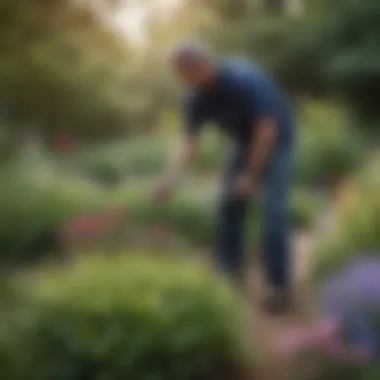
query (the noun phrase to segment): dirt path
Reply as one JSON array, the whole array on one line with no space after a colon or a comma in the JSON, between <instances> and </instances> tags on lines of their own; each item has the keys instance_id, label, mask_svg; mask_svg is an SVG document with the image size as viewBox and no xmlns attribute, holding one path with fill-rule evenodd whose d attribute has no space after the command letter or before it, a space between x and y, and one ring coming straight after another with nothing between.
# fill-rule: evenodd
<instances>
[{"instance_id":1,"label":"dirt path","mask_svg":"<svg viewBox=\"0 0 380 380\"><path fill-rule=\"evenodd\" d=\"M251 306L252 311L251 316L253 322L253 339L258 342L260 361L262 365L257 376L259 380L283 380L288 378L290 364L287 360L279 358L274 349L279 337L291 327L310 324L313 319L314 295L310 284L308 280L313 264L315 244L323 233L331 226L332 220L332 215L324 214L317 222L315 226L312 230L296 234L293 239L293 243L295 284L294 286L297 303L295 310L290 315L278 317L269 317L260 313L255 306ZM252 305L256 304L257 296L261 291L263 281L260 277L260 270L255 269L248 275L248 291L253 300Z\"/></svg>"}]
</instances>

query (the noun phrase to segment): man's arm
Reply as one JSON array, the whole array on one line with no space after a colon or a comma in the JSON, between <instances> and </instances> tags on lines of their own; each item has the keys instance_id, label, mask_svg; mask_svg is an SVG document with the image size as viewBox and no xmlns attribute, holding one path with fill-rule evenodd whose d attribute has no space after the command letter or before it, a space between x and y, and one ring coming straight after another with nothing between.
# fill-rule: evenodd
<instances>
[{"instance_id":1,"label":"man's arm","mask_svg":"<svg viewBox=\"0 0 380 380\"><path fill-rule=\"evenodd\" d=\"M185 98L183 102L183 107L182 111L184 119L184 127L180 141L166 173L166 177L169 182L173 184L176 184L180 178L182 173L187 167L195 154L198 146L199 136L203 125L206 120L206 114L204 109L204 105L200 97L190 93Z\"/></svg>"},{"instance_id":2,"label":"man's arm","mask_svg":"<svg viewBox=\"0 0 380 380\"><path fill-rule=\"evenodd\" d=\"M183 112L185 121L185 127L182 136L175 152L162 179L159 183L154 192L154 199L159 200L166 200L171 194L172 189L176 186L181 178L182 173L186 170L189 164L196 152L198 145L200 130L205 120L205 116L202 105L199 98L190 97L185 100Z\"/></svg>"},{"instance_id":3,"label":"man's arm","mask_svg":"<svg viewBox=\"0 0 380 380\"><path fill-rule=\"evenodd\" d=\"M247 172L256 179L260 178L264 168L273 150L277 137L278 131L277 122L274 118L268 117L262 117L258 120L253 122L252 127L254 131L247 162Z\"/></svg>"},{"instance_id":4,"label":"man's arm","mask_svg":"<svg viewBox=\"0 0 380 380\"><path fill-rule=\"evenodd\" d=\"M246 100L252 109L252 139L248 156L246 169L248 174L256 179L259 179L272 153L278 134L278 123L276 118L272 99L268 96L268 92L261 88L261 83L260 78L256 78L252 76L245 84L246 88L245 95L247 98Z\"/></svg>"},{"instance_id":5,"label":"man's arm","mask_svg":"<svg viewBox=\"0 0 380 380\"><path fill-rule=\"evenodd\" d=\"M199 139L197 135L183 134L171 160L164 176L164 180L174 186L178 183L181 178L183 172L186 170L195 154L198 146L198 141Z\"/></svg>"},{"instance_id":6,"label":"man's arm","mask_svg":"<svg viewBox=\"0 0 380 380\"><path fill-rule=\"evenodd\" d=\"M198 138L194 135L190 135L184 134L180 141L164 175L156 186L153 192L153 200L160 202L168 200L170 197L174 188L178 183L181 178L182 173L188 166L196 151L198 143Z\"/></svg>"}]
</instances>

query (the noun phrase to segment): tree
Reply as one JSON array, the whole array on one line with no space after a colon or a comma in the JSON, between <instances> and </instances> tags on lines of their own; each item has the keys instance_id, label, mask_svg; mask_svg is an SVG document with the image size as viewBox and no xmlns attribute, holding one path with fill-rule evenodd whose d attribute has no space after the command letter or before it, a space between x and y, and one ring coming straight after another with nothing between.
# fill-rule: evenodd
<instances>
[{"instance_id":1,"label":"tree","mask_svg":"<svg viewBox=\"0 0 380 380\"><path fill-rule=\"evenodd\" d=\"M48 139L57 132L69 131L81 138L109 134L113 131L132 130L137 123L143 123L145 110L130 109L127 105L133 102L129 84L137 67L132 49L125 38L107 26L96 9L72 0L2 0L0 4L0 61L1 115L3 126L13 133L22 132L31 125Z\"/></svg>"},{"instance_id":2,"label":"tree","mask_svg":"<svg viewBox=\"0 0 380 380\"><path fill-rule=\"evenodd\" d=\"M319 20L319 31L325 30L324 36L331 47L331 55L327 58L326 69L332 90L347 101L360 120L369 123L380 120L380 113L376 96L380 83L380 52L378 48L380 41L380 3L375 0L333 0L326 6L325 21Z\"/></svg>"}]
</instances>

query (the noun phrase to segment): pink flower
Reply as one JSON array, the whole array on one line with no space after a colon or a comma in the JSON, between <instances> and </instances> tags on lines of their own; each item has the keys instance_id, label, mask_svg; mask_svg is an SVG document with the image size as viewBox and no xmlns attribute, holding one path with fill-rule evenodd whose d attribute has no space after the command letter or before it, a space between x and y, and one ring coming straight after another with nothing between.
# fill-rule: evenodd
<instances>
[{"instance_id":1,"label":"pink flower","mask_svg":"<svg viewBox=\"0 0 380 380\"><path fill-rule=\"evenodd\" d=\"M159 225L156 225L150 228L150 234L154 239L158 239L158 240L167 242L172 236L173 235L172 232L171 228L165 225Z\"/></svg>"},{"instance_id":2,"label":"pink flower","mask_svg":"<svg viewBox=\"0 0 380 380\"><path fill-rule=\"evenodd\" d=\"M70 134L66 133L61 133L54 138L53 142L53 146L55 150L64 152L70 150L74 147L74 140L72 136Z\"/></svg>"},{"instance_id":3,"label":"pink flower","mask_svg":"<svg viewBox=\"0 0 380 380\"><path fill-rule=\"evenodd\" d=\"M288 356L292 356L297 355L301 350L327 346L336 338L339 330L338 323L332 320L323 320L322 322L312 327L301 327L287 333L285 335L281 340L279 344L279 348L283 355Z\"/></svg>"},{"instance_id":4,"label":"pink flower","mask_svg":"<svg viewBox=\"0 0 380 380\"><path fill-rule=\"evenodd\" d=\"M316 328L316 333L315 335L317 343L323 344L324 343L333 341L333 340L338 338L340 329L339 326L339 322L335 320L329 319L324 319Z\"/></svg>"},{"instance_id":5,"label":"pink flower","mask_svg":"<svg viewBox=\"0 0 380 380\"><path fill-rule=\"evenodd\" d=\"M279 343L278 348L282 356L288 357L292 357L298 354L302 349L309 348L312 342L313 335L313 331L310 331L305 328L299 328L285 334L282 338Z\"/></svg>"},{"instance_id":6,"label":"pink flower","mask_svg":"<svg viewBox=\"0 0 380 380\"><path fill-rule=\"evenodd\" d=\"M63 226L59 227L59 234L64 242L71 242L75 240L81 240L85 238L96 238L98 239L103 237L117 225L122 222L125 215L125 210L121 208L114 208L95 213L88 214L80 216L64 224Z\"/></svg>"}]
</instances>

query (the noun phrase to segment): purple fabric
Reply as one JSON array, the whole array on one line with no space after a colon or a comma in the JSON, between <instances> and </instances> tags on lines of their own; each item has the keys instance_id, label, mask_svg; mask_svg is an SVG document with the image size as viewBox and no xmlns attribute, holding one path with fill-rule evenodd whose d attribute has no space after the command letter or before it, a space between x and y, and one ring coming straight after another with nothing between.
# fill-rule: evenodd
<instances>
[{"instance_id":1,"label":"purple fabric","mask_svg":"<svg viewBox=\"0 0 380 380\"><path fill-rule=\"evenodd\" d=\"M352 260L339 271L326 280L322 287L321 296L321 306L324 316L338 320L341 326L348 334L349 338L355 345L368 347L373 350L376 346L380 346L380 342L376 341L376 330L373 321L374 314L380 311L380 253L378 257L372 254L361 255Z\"/></svg>"},{"instance_id":2,"label":"purple fabric","mask_svg":"<svg viewBox=\"0 0 380 380\"><path fill-rule=\"evenodd\" d=\"M354 307L355 308L360 307L380 309L380 257L364 255L351 261L338 272L328 278L323 285L321 294L322 302L322 306L325 311L324 306L341 312L348 308Z\"/></svg>"}]
</instances>

